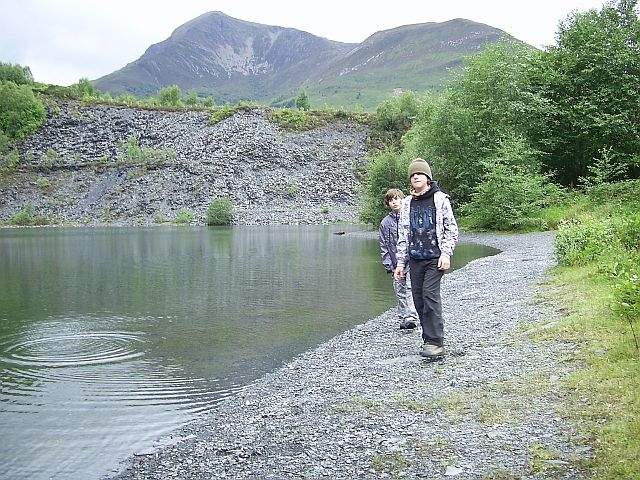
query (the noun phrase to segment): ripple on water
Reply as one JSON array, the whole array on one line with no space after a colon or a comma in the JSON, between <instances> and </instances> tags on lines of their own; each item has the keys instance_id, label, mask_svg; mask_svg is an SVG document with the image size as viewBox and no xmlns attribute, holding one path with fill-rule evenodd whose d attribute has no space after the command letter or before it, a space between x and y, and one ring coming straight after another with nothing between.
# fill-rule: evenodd
<instances>
[{"instance_id":1,"label":"ripple on water","mask_svg":"<svg viewBox=\"0 0 640 480\"><path fill-rule=\"evenodd\" d=\"M89 331L87 325L95 326L96 322L66 320L44 322L34 329L4 338L0 345L0 370L3 386L0 396L0 409L8 404L19 404L21 409L30 405L39 410L48 403L55 385L64 385L64 392L56 392L56 406L68 410L94 408L98 405L115 404L123 408L136 406L171 405L197 413L210 407L215 400L225 396L225 390L216 388L216 381L190 377L176 366L159 364L157 360L147 358L145 333L117 330L101 330ZM125 320L121 318L101 318L100 326L112 327Z\"/></svg>"},{"instance_id":2,"label":"ripple on water","mask_svg":"<svg viewBox=\"0 0 640 480\"><path fill-rule=\"evenodd\" d=\"M121 362L141 357L145 354L134 343L144 343L140 335L123 332L93 332L62 335L20 341L4 348L4 354L0 358L0 362L30 367L52 368L74 366L82 366Z\"/></svg>"},{"instance_id":3,"label":"ripple on water","mask_svg":"<svg viewBox=\"0 0 640 480\"><path fill-rule=\"evenodd\" d=\"M140 319L102 316L98 318L79 317L49 320L33 324L18 334L7 335L0 340L0 423L8 440L0 450L0 461L8 478L67 478L73 480L91 477L100 478L120 460L152 444L154 440L193 420L223 398L243 388L221 380L200 378L190 375L181 366L153 356L152 340L147 333L125 330L128 325L140 325Z\"/></svg>"}]
</instances>

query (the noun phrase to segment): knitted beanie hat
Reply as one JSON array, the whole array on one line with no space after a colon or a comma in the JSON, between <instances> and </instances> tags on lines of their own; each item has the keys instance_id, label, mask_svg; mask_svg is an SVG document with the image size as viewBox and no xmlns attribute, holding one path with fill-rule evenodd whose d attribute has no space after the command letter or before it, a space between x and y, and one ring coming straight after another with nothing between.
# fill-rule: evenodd
<instances>
[{"instance_id":1,"label":"knitted beanie hat","mask_svg":"<svg viewBox=\"0 0 640 480\"><path fill-rule=\"evenodd\" d=\"M408 171L408 176L411 180L411 176L416 173L420 173L424 174L432 181L432 175L431 168L425 160L421 158L416 158L410 163Z\"/></svg>"}]
</instances>

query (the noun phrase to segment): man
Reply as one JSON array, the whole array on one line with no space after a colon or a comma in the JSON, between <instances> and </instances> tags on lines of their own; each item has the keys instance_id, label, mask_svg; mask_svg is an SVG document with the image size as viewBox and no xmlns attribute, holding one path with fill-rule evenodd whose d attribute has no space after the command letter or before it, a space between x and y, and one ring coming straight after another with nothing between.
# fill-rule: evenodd
<instances>
[{"instance_id":1,"label":"man","mask_svg":"<svg viewBox=\"0 0 640 480\"><path fill-rule=\"evenodd\" d=\"M440 289L440 283L445 271L450 268L450 260L458 239L458 229L448 195L441 191L437 183L433 181L430 167L424 159L417 158L409 165L408 174L412 189L412 194L404 199L401 207L398 227L397 266L393 275L397 279L404 277L406 265L409 271L414 303L421 323L423 344L420 356L433 360L444 357L444 327Z\"/></svg>"}]
</instances>

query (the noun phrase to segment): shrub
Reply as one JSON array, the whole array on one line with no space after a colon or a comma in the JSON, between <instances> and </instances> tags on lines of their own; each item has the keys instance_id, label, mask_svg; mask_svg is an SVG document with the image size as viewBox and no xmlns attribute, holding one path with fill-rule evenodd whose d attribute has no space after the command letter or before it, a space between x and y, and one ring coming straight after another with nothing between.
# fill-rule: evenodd
<instances>
[{"instance_id":1,"label":"shrub","mask_svg":"<svg viewBox=\"0 0 640 480\"><path fill-rule=\"evenodd\" d=\"M53 168L60 163L60 154L53 149L49 149L41 156L41 168L45 170L49 170Z\"/></svg>"},{"instance_id":2,"label":"shrub","mask_svg":"<svg viewBox=\"0 0 640 480\"><path fill-rule=\"evenodd\" d=\"M615 278L616 282L612 286L613 293L611 303L613 312L622 318L628 321L635 341L636 349L639 348L637 333L633 325L640 320L640 273L637 266L640 261L640 255L635 255L625 264L620 273Z\"/></svg>"},{"instance_id":3,"label":"shrub","mask_svg":"<svg viewBox=\"0 0 640 480\"><path fill-rule=\"evenodd\" d=\"M13 64L0 62L0 81L5 82L11 81L17 85L29 85L33 83L33 77L29 67L24 67L18 64Z\"/></svg>"},{"instance_id":4,"label":"shrub","mask_svg":"<svg viewBox=\"0 0 640 480\"><path fill-rule=\"evenodd\" d=\"M207 225L213 226L216 225L230 225L233 213L233 205L231 200L227 197L220 197L222 198L217 198L211 202L207 211Z\"/></svg>"},{"instance_id":5,"label":"shrub","mask_svg":"<svg viewBox=\"0 0 640 480\"><path fill-rule=\"evenodd\" d=\"M29 202L25 207L25 208L13 217L9 222L9 224L17 226L25 226L46 225L49 223L45 217L35 214L33 205Z\"/></svg>"},{"instance_id":6,"label":"shrub","mask_svg":"<svg viewBox=\"0 0 640 480\"><path fill-rule=\"evenodd\" d=\"M174 149L159 150L147 147L140 147L137 137L132 136L125 142L122 141L118 142L118 162L130 165L135 164L155 164L165 162L172 159L175 159L177 155Z\"/></svg>"},{"instance_id":7,"label":"shrub","mask_svg":"<svg viewBox=\"0 0 640 480\"><path fill-rule=\"evenodd\" d=\"M210 119L209 123L213 125L218 123L225 119L234 115L236 108L230 105L226 105L220 107L215 110Z\"/></svg>"},{"instance_id":8,"label":"shrub","mask_svg":"<svg viewBox=\"0 0 640 480\"><path fill-rule=\"evenodd\" d=\"M192 212L187 209L183 208L181 208L177 216L175 217L174 222L178 224L188 224L192 222L194 217Z\"/></svg>"},{"instance_id":9,"label":"shrub","mask_svg":"<svg viewBox=\"0 0 640 480\"><path fill-rule=\"evenodd\" d=\"M373 155L368 166L367 177L364 183L363 201L364 203L363 207L359 213L360 220L371 225L378 226L380 221L390 212L384 204L384 195L388 189L393 188L401 189L405 194L408 194L409 184L407 177L408 166L411 159L403 156L392 150L386 150Z\"/></svg>"},{"instance_id":10,"label":"shrub","mask_svg":"<svg viewBox=\"0 0 640 480\"><path fill-rule=\"evenodd\" d=\"M176 107L181 106L181 99L182 93L180 87L176 85L171 85L173 86L166 87L159 90L157 96L157 101L158 105L163 106Z\"/></svg>"},{"instance_id":11,"label":"shrub","mask_svg":"<svg viewBox=\"0 0 640 480\"><path fill-rule=\"evenodd\" d=\"M6 153L0 154L0 174L6 174L12 172L16 170L20 162L20 157L17 149L14 148L10 151Z\"/></svg>"},{"instance_id":12,"label":"shrub","mask_svg":"<svg viewBox=\"0 0 640 480\"><path fill-rule=\"evenodd\" d=\"M614 239L614 228L611 221L603 218L595 218L587 216L581 218L561 223L556 234L554 249L558 263L565 265L586 265L602 257L612 246Z\"/></svg>"},{"instance_id":13,"label":"shrub","mask_svg":"<svg viewBox=\"0 0 640 480\"><path fill-rule=\"evenodd\" d=\"M296 99L295 104L299 111L300 110L306 111L310 110L310 104L308 95L306 91L302 91L298 96Z\"/></svg>"},{"instance_id":14,"label":"shrub","mask_svg":"<svg viewBox=\"0 0 640 480\"><path fill-rule=\"evenodd\" d=\"M464 206L463 212L471 218L471 223L478 228L496 230L526 230L543 228L542 213L542 208L559 196L559 189L548 181L544 175L530 171L525 167L518 165L512 165L500 160L485 162L486 172L481 181L475 188L470 202Z\"/></svg>"},{"instance_id":15,"label":"shrub","mask_svg":"<svg viewBox=\"0 0 640 480\"><path fill-rule=\"evenodd\" d=\"M45 111L42 103L39 99L35 97L31 89L28 85L17 85L12 82L2 82L0 85L0 129L5 135L11 139L21 139L37 130L45 119Z\"/></svg>"},{"instance_id":16,"label":"shrub","mask_svg":"<svg viewBox=\"0 0 640 480\"><path fill-rule=\"evenodd\" d=\"M100 94L98 90L88 78L84 77L79 79L78 83L71 86L70 88L77 91L77 96L84 99L90 99L99 98Z\"/></svg>"},{"instance_id":17,"label":"shrub","mask_svg":"<svg viewBox=\"0 0 640 480\"><path fill-rule=\"evenodd\" d=\"M300 110L296 111L286 108L279 111L274 112L268 116L269 121L273 121L283 128L288 130L299 131L305 129L307 116L305 110Z\"/></svg>"},{"instance_id":18,"label":"shrub","mask_svg":"<svg viewBox=\"0 0 640 480\"><path fill-rule=\"evenodd\" d=\"M39 177L36 181L37 186L42 190L44 191L48 191L50 189L51 185L51 184L48 178L44 177Z\"/></svg>"}]
</instances>

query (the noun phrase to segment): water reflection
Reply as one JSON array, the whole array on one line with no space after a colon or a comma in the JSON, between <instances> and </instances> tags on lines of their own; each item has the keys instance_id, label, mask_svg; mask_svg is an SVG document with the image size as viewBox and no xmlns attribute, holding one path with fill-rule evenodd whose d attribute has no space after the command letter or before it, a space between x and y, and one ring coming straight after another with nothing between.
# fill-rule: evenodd
<instances>
[{"instance_id":1,"label":"water reflection","mask_svg":"<svg viewBox=\"0 0 640 480\"><path fill-rule=\"evenodd\" d=\"M0 423L4 431L0 457L1 478L24 479L56 478L73 479L100 478L118 466L120 460L151 445L153 440L208 411L215 402L239 391L252 380L311 347L388 309L395 300L391 283L380 264L377 240L364 237L333 235L334 227L318 227L166 228L16 229L0 231ZM459 248L454 258L460 264L491 252L482 249L465 258L465 248ZM340 230L359 230L356 226L340 226Z\"/></svg>"}]
</instances>

